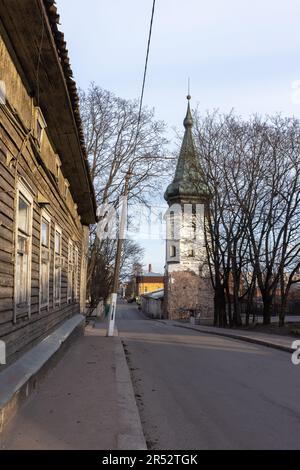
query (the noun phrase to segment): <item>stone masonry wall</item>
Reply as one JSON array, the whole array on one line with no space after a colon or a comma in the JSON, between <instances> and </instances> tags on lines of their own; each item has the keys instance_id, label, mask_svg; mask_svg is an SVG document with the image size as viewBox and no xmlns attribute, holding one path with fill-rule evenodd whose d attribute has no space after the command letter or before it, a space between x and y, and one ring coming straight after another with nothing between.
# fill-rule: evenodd
<instances>
[{"instance_id":1,"label":"stone masonry wall","mask_svg":"<svg viewBox=\"0 0 300 470\"><path fill-rule=\"evenodd\" d=\"M177 271L170 274L165 283L165 300L164 317L171 319L179 319L184 317L184 313L179 309L200 309L201 314L200 315L201 318L213 318L213 291L210 278L202 278L191 271Z\"/></svg>"}]
</instances>

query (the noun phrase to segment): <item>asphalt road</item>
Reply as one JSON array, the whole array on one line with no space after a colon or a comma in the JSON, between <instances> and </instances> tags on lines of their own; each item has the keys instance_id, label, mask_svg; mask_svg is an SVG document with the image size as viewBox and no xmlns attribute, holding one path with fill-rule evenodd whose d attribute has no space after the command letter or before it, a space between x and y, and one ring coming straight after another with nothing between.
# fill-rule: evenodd
<instances>
[{"instance_id":1,"label":"asphalt road","mask_svg":"<svg viewBox=\"0 0 300 470\"><path fill-rule=\"evenodd\" d=\"M300 449L300 366L292 365L290 354L265 347L179 328L156 321L147 319L138 311L136 304L118 304L117 322L119 333L123 340L131 371L145 436L150 449L165 449L169 450L190 449Z\"/></svg>"}]
</instances>

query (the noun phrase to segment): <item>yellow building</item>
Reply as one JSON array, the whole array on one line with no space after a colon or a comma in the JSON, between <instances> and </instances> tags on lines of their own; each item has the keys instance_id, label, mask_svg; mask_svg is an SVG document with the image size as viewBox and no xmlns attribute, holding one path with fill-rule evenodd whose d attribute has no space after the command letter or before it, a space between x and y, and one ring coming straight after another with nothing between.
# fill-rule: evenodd
<instances>
[{"instance_id":1,"label":"yellow building","mask_svg":"<svg viewBox=\"0 0 300 470\"><path fill-rule=\"evenodd\" d=\"M152 266L153 265L149 264L149 269L147 273L141 272L136 272L133 281L133 291L135 297L140 297L141 295L156 291L164 288L164 276L159 273L152 272Z\"/></svg>"},{"instance_id":2,"label":"yellow building","mask_svg":"<svg viewBox=\"0 0 300 470\"><path fill-rule=\"evenodd\" d=\"M141 296L141 295L155 291L161 289L163 289L164 285L164 277L162 274L149 272L150 273L141 274L136 277L136 292L137 296Z\"/></svg>"}]
</instances>

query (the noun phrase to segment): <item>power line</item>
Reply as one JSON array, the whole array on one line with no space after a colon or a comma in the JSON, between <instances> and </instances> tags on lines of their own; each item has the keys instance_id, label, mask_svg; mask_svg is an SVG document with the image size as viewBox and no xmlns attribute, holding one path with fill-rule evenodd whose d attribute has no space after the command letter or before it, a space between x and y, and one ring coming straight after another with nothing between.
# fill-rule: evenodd
<instances>
[{"instance_id":1,"label":"power line","mask_svg":"<svg viewBox=\"0 0 300 470\"><path fill-rule=\"evenodd\" d=\"M148 65L149 55L151 42L152 34L153 23L155 11L155 8L156 0L153 0L152 12L151 17L149 32L148 38L147 49L145 64L144 71L142 86L142 90L141 92L139 109L138 120L137 128L136 141L138 136L141 117L142 109L144 94L146 80Z\"/></svg>"},{"instance_id":2,"label":"power line","mask_svg":"<svg viewBox=\"0 0 300 470\"><path fill-rule=\"evenodd\" d=\"M113 336L114 332L117 298L117 293L120 275L121 255L123 249L124 241L123 239L124 235L125 222L126 212L124 204L121 210L120 233L118 238L113 283L113 288L109 313L109 318L107 336ZM153 0L151 19L148 39L146 59L145 64L139 110L135 142L133 151L133 155L135 154L137 143L139 133L142 109L145 86L148 64L149 54L151 41L153 21L154 17L156 0ZM126 175L123 196L127 197L129 190L129 183L131 175L130 168Z\"/></svg>"}]
</instances>

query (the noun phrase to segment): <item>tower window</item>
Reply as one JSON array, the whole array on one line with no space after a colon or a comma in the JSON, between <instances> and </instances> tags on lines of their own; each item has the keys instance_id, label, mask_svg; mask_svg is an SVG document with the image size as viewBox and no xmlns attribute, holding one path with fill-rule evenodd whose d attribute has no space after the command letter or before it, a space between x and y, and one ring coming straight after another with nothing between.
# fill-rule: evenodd
<instances>
[{"instance_id":1,"label":"tower window","mask_svg":"<svg viewBox=\"0 0 300 470\"><path fill-rule=\"evenodd\" d=\"M189 257L193 258L195 255L195 253L193 249L189 249L188 252L188 257Z\"/></svg>"},{"instance_id":2,"label":"tower window","mask_svg":"<svg viewBox=\"0 0 300 470\"><path fill-rule=\"evenodd\" d=\"M174 239L175 235L175 225L174 212L172 212L174 211L170 212L170 238L173 239Z\"/></svg>"},{"instance_id":3,"label":"tower window","mask_svg":"<svg viewBox=\"0 0 300 470\"><path fill-rule=\"evenodd\" d=\"M176 257L176 247L174 246L170 246L170 255L171 259L172 257Z\"/></svg>"}]
</instances>

